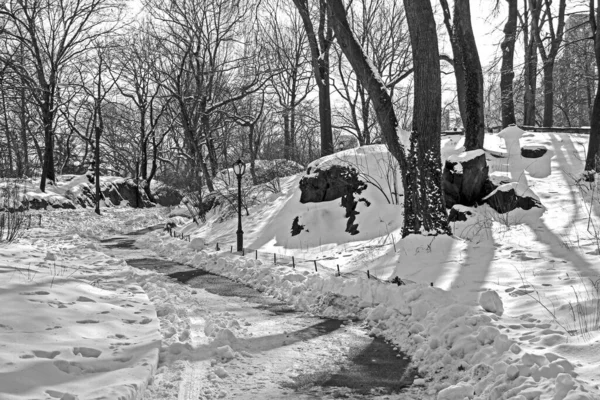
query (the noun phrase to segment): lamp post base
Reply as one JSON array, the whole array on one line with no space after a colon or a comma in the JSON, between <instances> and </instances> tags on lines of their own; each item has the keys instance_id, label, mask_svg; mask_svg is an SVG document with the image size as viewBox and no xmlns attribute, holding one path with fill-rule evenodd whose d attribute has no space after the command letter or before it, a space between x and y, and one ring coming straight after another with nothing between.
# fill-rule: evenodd
<instances>
[{"instance_id":1,"label":"lamp post base","mask_svg":"<svg viewBox=\"0 0 600 400\"><path fill-rule=\"evenodd\" d=\"M238 252L242 252L243 250L243 233L245 233L241 230L239 230L236 232L237 236L237 250Z\"/></svg>"}]
</instances>

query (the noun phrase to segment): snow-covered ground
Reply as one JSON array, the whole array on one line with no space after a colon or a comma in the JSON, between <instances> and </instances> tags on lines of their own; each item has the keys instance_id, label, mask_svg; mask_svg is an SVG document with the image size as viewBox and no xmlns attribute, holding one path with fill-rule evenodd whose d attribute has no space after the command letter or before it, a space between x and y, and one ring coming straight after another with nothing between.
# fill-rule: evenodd
<instances>
[{"instance_id":1,"label":"snow-covered ground","mask_svg":"<svg viewBox=\"0 0 600 400\"><path fill-rule=\"evenodd\" d=\"M541 200L545 210L499 215L486 206L471 210L476 216L453 226L456 237L412 237L400 240L401 207L386 202L383 194L368 189L364 193L371 206L359 205L359 235L352 236L344 232L344 209L336 202L299 204L298 176L282 180L282 192L271 195L244 217L245 240L249 248L312 260L333 268L314 271L311 264L299 262L294 270L288 265L273 265L267 257L257 260L214 249L217 242L226 250L235 243L236 220L221 221L215 213L200 228L191 223L177 229L192 237L191 244L157 230L142 237L136 243L174 260L239 280L311 313L364 320L373 334L383 335L411 357L422 378L415 383L423 389L422 399L444 400L483 399L600 400L600 343L597 284L600 278L598 192L588 184L572 180L582 171L587 136L558 133L535 133L523 137L487 135L485 148L502 158L488 157L491 175L523 185ZM33 230L16 244L0 248L0 271L5 278L0 283L0 302L8 305L0 320L0 390L7 399L60 398L67 392L82 398L94 398L94 391L111 389L124 395L143 388L161 356L162 369L148 392L151 399L171 396L176 375L185 376L193 361L163 363L175 354L192 354L195 322L187 315L204 306L192 291L154 273L133 270L117 258L101 254L93 238L112 236L115 230L147 226L165 219L160 210L135 211L132 217L117 209L100 218L81 210L45 215L52 227ZM523 159L517 150L524 145L545 145L550 151L540 159ZM397 276L417 283L399 286L367 278L364 271L383 279ZM459 152L457 138L446 137L442 144L444 158ZM225 379L203 395L219 397L236 381ZM289 234L295 216L309 229L296 237ZM352 150L336 155L358 161L359 152ZM338 264L347 275L338 278L333 272ZM221 325L214 334L229 335ZM181 390L182 398L198 398L198 393L188 396ZM159 345L159 330L166 345Z\"/></svg>"}]
</instances>

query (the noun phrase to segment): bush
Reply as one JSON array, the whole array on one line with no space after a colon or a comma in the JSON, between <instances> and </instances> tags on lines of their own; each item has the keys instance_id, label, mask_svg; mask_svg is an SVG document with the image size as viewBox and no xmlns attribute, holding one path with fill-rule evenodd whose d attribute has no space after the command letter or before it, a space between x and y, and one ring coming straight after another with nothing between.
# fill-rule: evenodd
<instances>
[{"instance_id":1,"label":"bush","mask_svg":"<svg viewBox=\"0 0 600 400\"><path fill-rule=\"evenodd\" d=\"M28 208L28 203L25 194L25 185L20 181L6 179L0 182L0 242L11 242L22 236L24 231L27 227L26 221Z\"/></svg>"}]
</instances>

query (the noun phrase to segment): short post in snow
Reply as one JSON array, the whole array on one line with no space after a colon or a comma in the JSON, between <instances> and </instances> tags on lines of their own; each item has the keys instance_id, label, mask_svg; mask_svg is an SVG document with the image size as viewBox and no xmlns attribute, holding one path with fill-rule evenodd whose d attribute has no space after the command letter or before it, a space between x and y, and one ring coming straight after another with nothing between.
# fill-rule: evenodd
<instances>
[{"instance_id":1,"label":"short post in snow","mask_svg":"<svg viewBox=\"0 0 600 400\"><path fill-rule=\"evenodd\" d=\"M317 268L317 264L316 260L313 260L315 269L315 272L318 272Z\"/></svg>"},{"instance_id":2,"label":"short post in snow","mask_svg":"<svg viewBox=\"0 0 600 400\"><path fill-rule=\"evenodd\" d=\"M367 271L367 276L369 280L370 278L370 273L368 269Z\"/></svg>"},{"instance_id":3,"label":"short post in snow","mask_svg":"<svg viewBox=\"0 0 600 400\"><path fill-rule=\"evenodd\" d=\"M245 163L238 159L233 165L233 170L237 177L238 183L238 220L237 241L237 251L242 253L243 249L243 233L242 226L241 207L242 203L241 188L242 177L245 172L246 168Z\"/></svg>"},{"instance_id":4,"label":"short post in snow","mask_svg":"<svg viewBox=\"0 0 600 400\"><path fill-rule=\"evenodd\" d=\"M220 248L218 242L216 244L216 251L220 251Z\"/></svg>"},{"instance_id":5,"label":"short post in snow","mask_svg":"<svg viewBox=\"0 0 600 400\"><path fill-rule=\"evenodd\" d=\"M340 268L338 263L337 266L338 277L339 276L341 276L340 272Z\"/></svg>"},{"instance_id":6,"label":"short post in snow","mask_svg":"<svg viewBox=\"0 0 600 400\"><path fill-rule=\"evenodd\" d=\"M259 251L255 250L255 259L258 259L258 252Z\"/></svg>"},{"instance_id":7,"label":"short post in snow","mask_svg":"<svg viewBox=\"0 0 600 400\"><path fill-rule=\"evenodd\" d=\"M276 264L276 253L274 253L274 264Z\"/></svg>"},{"instance_id":8,"label":"short post in snow","mask_svg":"<svg viewBox=\"0 0 600 400\"><path fill-rule=\"evenodd\" d=\"M293 255L292 257L292 266L294 270L295 268L295 259Z\"/></svg>"}]
</instances>

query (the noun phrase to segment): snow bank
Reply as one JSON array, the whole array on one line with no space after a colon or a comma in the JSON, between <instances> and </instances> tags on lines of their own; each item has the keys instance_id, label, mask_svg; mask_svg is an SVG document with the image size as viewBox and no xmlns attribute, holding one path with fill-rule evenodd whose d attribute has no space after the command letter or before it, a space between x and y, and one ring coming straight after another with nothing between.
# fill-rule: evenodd
<instances>
[{"instance_id":1,"label":"snow bank","mask_svg":"<svg viewBox=\"0 0 600 400\"><path fill-rule=\"evenodd\" d=\"M92 243L76 235L58 236L56 231L37 229L30 237L8 247L0 249L0 272L5 279L0 280L0 299L3 309L0 323L0 398L7 400L39 398L84 399L92 398L137 399L153 375L158 361L160 338L158 334L159 326L154 307L136 280L131 268L122 261L95 251Z\"/></svg>"},{"instance_id":2,"label":"snow bank","mask_svg":"<svg viewBox=\"0 0 600 400\"><path fill-rule=\"evenodd\" d=\"M447 400L478 399L535 398L543 393L558 399L567 393L574 398L591 399L588 389L578 380L572 362L552 354L536 354L523 351L516 341L501 332L498 316L460 303L451 292L422 284L398 286L360 277L353 278L335 277L330 274L298 271L285 267L264 264L259 260L243 258L227 253L216 253L205 250L195 251L186 243L174 240L155 231L138 241L138 245L150 248L178 262L240 281L277 298L294 304L297 308L331 317L363 319L373 335L383 335L412 357L413 363L425 380L430 395ZM482 303L498 314L501 304L491 295L484 295Z\"/></svg>"}]
</instances>

